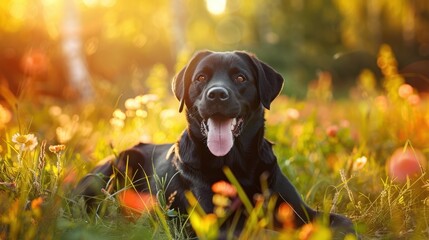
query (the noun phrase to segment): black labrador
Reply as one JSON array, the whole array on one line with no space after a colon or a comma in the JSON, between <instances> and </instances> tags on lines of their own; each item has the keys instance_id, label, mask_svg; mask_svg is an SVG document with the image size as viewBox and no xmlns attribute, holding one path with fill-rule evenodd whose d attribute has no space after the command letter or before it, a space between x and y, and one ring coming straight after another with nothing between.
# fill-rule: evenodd
<instances>
[{"instance_id":1,"label":"black labrador","mask_svg":"<svg viewBox=\"0 0 429 240\"><path fill-rule=\"evenodd\" d=\"M210 187L216 182L227 179L223 170L225 166L229 167L250 199L256 194L261 193L261 175L265 174L270 192L278 195L277 206L286 201L295 211L295 226L300 226L313 220L319 213L304 203L297 191L280 169L272 149L272 144L264 138L264 108L269 109L272 101L277 97L283 85L283 79L281 75L251 54L242 51L226 52L201 51L196 53L185 67L174 78L172 86L175 95L180 102L179 112L185 108L188 126L176 143L172 144L158 145L141 143L119 154L119 156L96 168L92 173L83 178L76 189L79 194L89 197L99 195L111 175L116 171L122 176L127 172L128 176L132 176L134 185L139 192L157 188L153 175L167 178L168 186L165 197L177 192L171 207L185 213L189 203L185 196L185 191L191 191L206 212L213 212L214 206L212 202L213 193ZM349 218L332 213L328 216L332 227L343 233L353 233L353 225ZM243 228L244 215L240 220L237 228Z\"/></svg>"}]
</instances>

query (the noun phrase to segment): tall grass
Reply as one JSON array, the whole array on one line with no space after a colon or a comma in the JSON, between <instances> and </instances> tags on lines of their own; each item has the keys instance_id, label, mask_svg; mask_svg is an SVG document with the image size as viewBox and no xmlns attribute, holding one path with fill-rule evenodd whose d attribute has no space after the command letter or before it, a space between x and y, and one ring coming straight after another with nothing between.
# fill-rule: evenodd
<instances>
[{"instance_id":1,"label":"tall grass","mask_svg":"<svg viewBox=\"0 0 429 240\"><path fill-rule=\"evenodd\" d=\"M97 214L87 212L83 200L71 198L70 193L76 182L94 166L97 161L142 141L159 143L175 141L186 126L184 116L178 113L176 99L169 97L166 74L161 66L157 66L148 77L159 85L149 87L154 94L120 97L112 93L105 98L81 105L58 104L48 100L42 105L36 105L27 100L10 100L9 109L0 107L0 239L151 239L191 238L187 230L192 226L200 239L210 239L219 236L218 228L228 209L228 205L214 213L203 213L189 193L188 198L194 207L187 213L179 213L169 208L168 197L161 191L152 194L160 200L158 204L152 204L151 198L144 195L129 195L137 205L130 206L124 197L133 186L130 182L122 189L114 190L105 185ZM389 160L398 148L427 158L429 154L429 101L420 95L398 75L393 54L387 45L382 47L379 57L379 65L384 75L383 80L377 80L368 72L363 72L350 98L346 100L332 100L329 75L323 73L310 90L306 100L297 100L279 96L266 116L266 137L275 143L274 149L281 169L301 192L304 200L317 209L345 214L355 221L360 236L364 239L424 239L429 237L429 180L426 173L428 164L422 165L421 172L402 181L388 174ZM286 206L279 213L272 209L272 199L262 194L258 201L248 200L246 207L249 219L241 238L276 239L329 239L333 235L323 221L297 229L287 223L289 214ZM284 227L276 230L272 225L273 218L283 219ZM239 183L234 183L239 197L244 198L239 190ZM382 81L382 89L375 88L377 81ZM166 183L158 176L161 185Z\"/></svg>"}]
</instances>

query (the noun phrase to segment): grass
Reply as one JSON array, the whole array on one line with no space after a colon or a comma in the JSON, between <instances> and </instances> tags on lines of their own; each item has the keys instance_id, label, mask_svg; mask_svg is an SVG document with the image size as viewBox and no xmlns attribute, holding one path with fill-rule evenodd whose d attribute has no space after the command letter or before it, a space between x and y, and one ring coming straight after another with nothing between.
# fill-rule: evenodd
<instances>
[{"instance_id":1,"label":"grass","mask_svg":"<svg viewBox=\"0 0 429 240\"><path fill-rule=\"evenodd\" d=\"M9 105L14 106L12 119L6 118L8 109L1 108L4 125L0 120L0 239L165 239L190 237L186 229L192 225L201 239L210 239L219 235L218 228L224 217L221 211L214 213L203 213L189 193L188 199L195 206L186 213L178 213L168 207L168 200L154 206L146 195L136 195L137 209L128 209L129 205L122 197L132 185L114 192L106 186L99 206L101 211L96 214L87 213L82 199L71 198L70 192L78 180L88 172L97 161L109 155L115 154L141 140L159 143L175 141L185 127L185 119L177 110L178 104L174 98L169 96L167 86L151 87L157 95L146 95L120 100L113 93L106 98L80 105L60 104L47 100L41 106L26 100L9 99ZM323 76L309 90L307 100L296 100L281 96L276 99L266 117L266 137L276 143L274 147L281 168L299 190L306 202L317 209L342 213L352 218L362 239L425 239L429 237L429 182L426 165L422 165L418 176L399 181L387 173L388 161L397 149L428 158L429 99L416 95L416 91L403 83L403 79L395 73L394 64L388 53L380 52L380 60L387 59L385 64L380 64L384 74L382 91L374 87L375 81L369 73L363 72L350 99L335 100L331 98L329 77ZM242 236L268 239L330 239L332 235L323 220L300 229L295 229L287 224L288 214L287 206L282 212L274 212L271 199L262 193L254 207L246 205L250 217ZM284 216L284 228L271 231L273 218ZM232 200L227 196L225 209L227 215ZM156 72L150 78L165 78ZM160 184L164 184L162 176L158 176ZM160 190L155 196L164 195Z\"/></svg>"}]
</instances>

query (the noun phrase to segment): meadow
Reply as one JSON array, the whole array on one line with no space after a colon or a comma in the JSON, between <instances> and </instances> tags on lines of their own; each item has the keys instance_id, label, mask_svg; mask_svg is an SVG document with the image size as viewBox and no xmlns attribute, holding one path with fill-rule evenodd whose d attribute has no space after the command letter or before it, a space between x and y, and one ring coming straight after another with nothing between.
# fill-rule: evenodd
<instances>
[{"instance_id":1,"label":"meadow","mask_svg":"<svg viewBox=\"0 0 429 240\"><path fill-rule=\"evenodd\" d=\"M147 92L128 97L112 90L112 86L97 86L101 93L92 101L76 104L46 99L42 103L10 96L0 109L0 239L180 239L189 237L186 228L192 226L200 239L215 239L224 216L219 212L209 214L198 210L198 204L190 194L188 200L196 207L190 210L191 214L179 214L169 207L167 202L154 203L154 198L163 199L162 189L150 196L137 194L132 191L132 186L114 191L108 185L99 191L103 193L97 214L87 212L82 198L73 198L71 193L78 180L90 171L98 161L142 141L159 143L175 141L186 126L184 116L178 113L178 102L170 93L169 80L162 67L156 66L146 81L155 83ZM323 72L309 88L306 99L295 99L282 95L273 102L271 110L266 112L266 137L275 143L274 149L282 170L300 191L306 202L318 209L345 214L353 220L361 239L427 239L429 235L429 183L426 160L429 156L429 99L404 81L397 71L394 56L387 47L379 54L379 65L384 77L378 80L369 72L363 71L348 99L333 99L330 75ZM333 236L323 219L298 229L290 224L291 213L287 208L274 212L270 207L271 199L262 195L248 209L249 219L243 234L237 239L329 239ZM284 227L276 230L272 225L273 218L283 219ZM240 189L236 184L236 194L240 195ZM376 82L381 82L381 88L376 87ZM352 235L346 239L355 239Z\"/></svg>"}]
</instances>

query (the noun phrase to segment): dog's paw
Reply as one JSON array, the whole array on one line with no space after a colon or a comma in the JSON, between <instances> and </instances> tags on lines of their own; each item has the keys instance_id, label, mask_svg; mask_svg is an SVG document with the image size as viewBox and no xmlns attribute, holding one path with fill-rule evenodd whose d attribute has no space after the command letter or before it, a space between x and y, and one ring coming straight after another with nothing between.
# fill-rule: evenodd
<instances>
[{"instance_id":1,"label":"dog's paw","mask_svg":"<svg viewBox=\"0 0 429 240\"><path fill-rule=\"evenodd\" d=\"M343 239L347 235L353 235L358 239L360 238L359 237L356 232L353 222L348 218L344 216L336 214L330 214L330 226L333 232L333 239Z\"/></svg>"}]
</instances>

